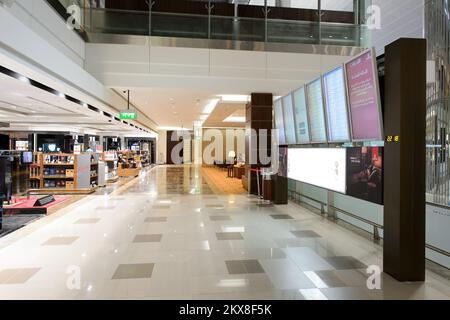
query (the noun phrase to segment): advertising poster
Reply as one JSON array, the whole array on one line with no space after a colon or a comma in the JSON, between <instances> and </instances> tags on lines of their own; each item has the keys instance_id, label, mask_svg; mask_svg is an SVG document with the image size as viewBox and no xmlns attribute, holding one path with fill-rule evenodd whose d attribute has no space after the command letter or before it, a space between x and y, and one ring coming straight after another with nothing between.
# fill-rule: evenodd
<instances>
[{"instance_id":1,"label":"advertising poster","mask_svg":"<svg viewBox=\"0 0 450 320\"><path fill-rule=\"evenodd\" d=\"M383 147L363 147L361 148L348 148L347 153L347 195L363 200L382 205L383 203Z\"/></svg>"},{"instance_id":2,"label":"advertising poster","mask_svg":"<svg viewBox=\"0 0 450 320\"><path fill-rule=\"evenodd\" d=\"M324 148L301 148L299 149L289 149L288 156L288 178L344 194L346 190L346 148L336 148L332 149Z\"/></svg>"},{"instance_id":3,"label":"advertising poster","mask_svg":"<svg viewBox=\"0 0 450 320\"><path fill-rule=\"evenodd\" d=\"M308 123L308 118L306 100L305 87L302 87L293 93L294 101L295 128L297 135L297 144L305 144L310 143L310 139Z\"/></svg>"},{"instance_id":4,"label":"advertising poster","mask_svg":"<svg viewBox=\"0 0 450 320\"><path fill-rule=\"evenodd\" d=\"M327 119L328 137L330 142L346 142L350 141L350 135L348 114L344 71L343 67L340 67L324 75L324 88L326 112Z\"/></svg>"},{"instance_id":5,"label":"advertising poster","mask_svg":"<svg viewBox=\"0 0 450 320\"><path fill-rule=\"evenodd\" d=\"M380 107L379 94L377 76L375 69L373 51L369 51L347 63L346 68L347 83L351 118L352 122L353 140L361 141L366 140L370 141L383 140L382 123Z\"/></svg>"},{"instance_id":6,"label":"advertising poster","mask_svg":"<svg viewBox=\"0 0 450 320\"><path fill-rule=\"evenodd\" d=\"M313 143L326 143L327 141L323 101L322 86L321 80L320 78L315 81L311 83L307 86L307 90L308 112L309 116L311 141Z\"/></svg>"}]
</instances>

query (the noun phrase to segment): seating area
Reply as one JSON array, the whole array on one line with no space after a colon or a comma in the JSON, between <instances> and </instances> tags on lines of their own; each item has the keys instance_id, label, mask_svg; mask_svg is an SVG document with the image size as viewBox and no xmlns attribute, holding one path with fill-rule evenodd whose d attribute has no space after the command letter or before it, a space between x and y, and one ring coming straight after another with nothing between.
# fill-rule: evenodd
<instances>
[{"instance_id":1,"label":"seating area","mask_svg":"<svg viewBox=\"0 0 450 320\"><path fill-rule=\"evenodd\" d=\"M245 167L232 164L216 164L215 162L214 166L203 166L202 169L203 174L207 181L211 186L215 193L224 194L244 194L248 191L244 188Z\"/></svg>"}]
</instances>

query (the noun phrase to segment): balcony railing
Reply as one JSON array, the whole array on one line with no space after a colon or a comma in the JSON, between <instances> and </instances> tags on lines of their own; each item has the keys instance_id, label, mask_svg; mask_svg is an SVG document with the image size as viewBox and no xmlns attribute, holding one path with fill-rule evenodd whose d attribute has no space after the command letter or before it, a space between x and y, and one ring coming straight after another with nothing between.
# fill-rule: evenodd
<instances>
[{"instance_id":1,"label":"balcony railing","mask_svg":"<svg viewBox=\"0 0 450 320\"><path fill-rule=\"evenodd\" d=\"M365 47L369 42L367 28L361 25L338 23L327 23L323 22L286 20L258 18L234 17L226 16L137 11L133 10L123 10L90 8L85 11L85 30L90 33L155 36L162 37L171 37L222 40L249 41L257 42L284 43L318 44L348 46Z\"/></svg>"},{"instance_id":2,"label":"balcony railing","mask_svg":"<svg viewBox=\"0 0 450 320\"><path fill-rule=\"evenodd\" d=\"M87 1L77 0L81 5L81 33L88 34L103 34L149 36L221 40L295 44L316 44L363 47L367 47L370 42L369 33L365 25L332 22L314 21L314 17L318 16L315 10L305 10L300 13L305 17L313 17L301 20L285 19L272 19L261 7L259 11L252 11L258 17L246 17L214 14L214 10L208 10L207 6L201 13L189 13L154 11L149 6L149 10L130 10L99 8L95 8L85 5ZM66 8L74 2L61 0L47 0L66 19L68 14L63 12L62 8ZM329 16L334 17L339 16L340 12L328 12ZM349 21L349 12L342 13L345 21Z\"/></svg>"}]
</instances>

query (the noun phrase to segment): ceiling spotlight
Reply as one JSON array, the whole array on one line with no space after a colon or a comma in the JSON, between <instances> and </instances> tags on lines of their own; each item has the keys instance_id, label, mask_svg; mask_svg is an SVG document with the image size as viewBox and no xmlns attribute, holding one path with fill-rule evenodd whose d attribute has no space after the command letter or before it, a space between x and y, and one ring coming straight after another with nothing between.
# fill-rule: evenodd
<instances>
[{"instance_id":1,"label":"ceiling spotlight","mask_svg":"<svg viewBox=\"0 0 450 320\"><path fill-rule=\"evenodd\" d=\"M19 76L18 79L19 80L22 82L29 84L30 82L30 81L27 77L23 76Z\"/></svg>"}]
</instances>

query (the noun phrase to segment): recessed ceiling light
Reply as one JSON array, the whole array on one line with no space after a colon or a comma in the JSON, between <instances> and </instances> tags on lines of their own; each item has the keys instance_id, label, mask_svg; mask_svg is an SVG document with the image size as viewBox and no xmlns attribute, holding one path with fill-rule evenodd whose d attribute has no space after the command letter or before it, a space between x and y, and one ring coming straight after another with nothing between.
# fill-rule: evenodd
<instances>
[{"instance_id":1,"label":"recessed ceiling light","mask_svg":"<svg viewBox=\"0 0 450 320\"><path fill-rule=\"evenodd\" d=\"M213 112L220 100L218 99L212 99L205 107L203 113L206 114L211 114Z\"/></svg>"},{"instance_id":2,"label":"recessed ceiling light","mask_svg":"<svg viewBox=\"0 0 450 320\"><path fill-rule=\"evenodd\" d=\"M250 100L250 96L248 95L220 95L222 101L225 102L233 102L240 103L249 102Z\"/></svg>"},{"instance_id":3,"label":"recessed ceiling light","mask_svg":"<svg viewBox=\"0 0 450 320\"><path fill-rule=\"evenodd\" d=\"M246 117L235 116L231 116L223 120L223 122L230 122L241 123L245 123L246 121Z\"/></svg>"},{"instance_id":4,"label":"recessed ceiling light","mask_svg":"<svg viewBox=\"0 0 450 320\"><path fill-rule=\"evenodd\" d=\"M27 77L23 76L19 76L18 79L19 80L22 82L29 84L30 82L30 81Z\"/></svg>"}]
</instances>

